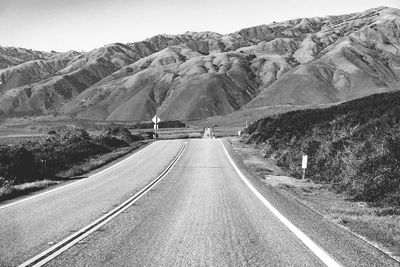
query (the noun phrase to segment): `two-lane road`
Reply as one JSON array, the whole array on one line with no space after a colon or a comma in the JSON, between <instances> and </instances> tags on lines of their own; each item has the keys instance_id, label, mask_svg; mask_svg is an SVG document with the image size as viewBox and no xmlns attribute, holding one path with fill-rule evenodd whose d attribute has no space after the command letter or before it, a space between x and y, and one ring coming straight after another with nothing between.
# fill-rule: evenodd
<instances>
[{"instance_id":1,"label":"two-lane road","mask_svg":"<svg viewBox=\"0 0 400 267\"><path fill-rule=\"evenodd\" d=\"M118 164L95 175L54 191L27 200L13 205L0 206L0 266L13 266L19 264L76 231L98 218L104 213L123 201L146 185L166 167L182 146L182 141L162 141L154 143Z\"/></svg>"},{"instance_id":2,"label":"two-lane road","mask_svg":"<svg viewBox=\"0 0 400 267\"><path fill-rule=\"evenodd\" d=\"M323 266L332 261L344 266L398 266L397 262L341 228L328 222L299 203L262 184L257 178L242 170L247 178L243 179L235 169L221 142L214 139L156 142L144 151L112 169L107 176L94 178L89 183L82 182L54 193L0 210L1 239L2 243L0 248L2 265L14 265L23 261L46 248L46 243L50 240L58 241L71 231L92 220L102 212L106 201L110 209L115 202L121 201L156 176L178 151L184 141L189 143L181 157L167 175L148 193L132 206L95 232L48 263L49 266L274 266ZM261 198L277 209L279 213L326 255L315 249L291 229L263 202ZM102 189L98 197L91 195ZM80 215L74 215L77 210L82 210ZM72 200L66 196L75 194ZM246 183L254 187L253 191ZM118 187L110 186L121 183ZM254 190L261 193L259 197Z\"/></svg>"}]
</instances>

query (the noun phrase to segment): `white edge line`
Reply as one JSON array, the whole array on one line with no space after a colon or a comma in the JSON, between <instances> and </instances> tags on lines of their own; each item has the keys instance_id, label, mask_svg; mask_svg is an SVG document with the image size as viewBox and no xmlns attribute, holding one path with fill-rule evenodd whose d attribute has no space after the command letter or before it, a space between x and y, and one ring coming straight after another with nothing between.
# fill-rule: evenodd
<instances>
[{"instance_id":1,"label":"white edge line","mask_svg":"<svg viewBox=\"0 0 400 267\"><path fill-rule=\"evenodd\" d=\"M38 267L43 265L52 260L65 251L98 229L106 224L135 203L141 198L162 180L166 177L169 172L173 169L173 167L178 161L186 148L186 143L180 152L179 150L179 155L176 159L171 166L167 166L168 171L164 173L164 171L151 182L148 184L150 184L157 180L153 185L147 188L145 187L133 196L116 207L115 208L88 225L71 235L41 253L30 259L18 266L18 267L22 267L29 266L33 262L38 259L55 249L62 243L66 242L70 239L79 234L83 232L108 216L116 210L128 203L134 199L136 199L128 205L117 212L96 226L57 251L39 262L33 265Z\"/></svg>"},{"instance_id":2,"label":"white edge line","mask_svg":"<svg viewBox=\"0 0 400 267\"><path fill-rule=\"evenodd\" d=\"M221 140L219 140L230 162L241 179L257 197L285 226L298 238L319 258L322 262L328 266L342 266L327 253L315 243L299 229L294 225L285 217L269 202L262 196L242 173L236 165L227 151L224 145Z\"/></svg>"},{"instance_id":3,"label":"white edge line","mask_svg":"<svg viewBox=\"0 0 400 267\"><path fill-rule=\"evenodd\" d=\"M344 230L350 234L355 236L355 237L359 238L368 244L372 246L394 260L400 263L400 257L397 256L382 244L372 241L365 237L355 232L354 232L349 228L333 220L331 219L333 218L327 218L331 221L330 222L336 225ZM299 202L314 212L318 214L322 217L326 217L326 215L322 213L310 206L304 201L298 198L291 194L287 191L283 191L286 195L290 197Z\"/></svg>"},{"instance_id":4,"label":"white edge line","mask_svg":"<svg viewBox=\"0 0 400 267\"><path fill-rule=\"evenodd\" d=\"M73 185L94 177L103 173L117 166L118 166L126 161L131 159L131 158L136 156L142 152L146 150L152 145L155 143L153 143L142 149L136 152L132 155L125 159L101 171L90 176L84 179L81 179L75 182L70 183L66 185L58 187L54 189L26 198L23 199L12 203L1 206L0 205L0 210L3 209L7 208L14 205L20 204L20 203L34 199L50 193L60 190Z\"/></svg>"}]
</instances>

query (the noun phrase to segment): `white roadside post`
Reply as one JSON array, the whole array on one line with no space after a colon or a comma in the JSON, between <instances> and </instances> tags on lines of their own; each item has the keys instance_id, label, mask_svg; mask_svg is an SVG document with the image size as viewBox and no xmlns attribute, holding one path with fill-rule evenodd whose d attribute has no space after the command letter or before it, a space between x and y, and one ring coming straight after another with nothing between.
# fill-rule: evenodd
<instances>
[{"instance_id":1,"label":"white roadside post","mask_svg":"<svg viewBox=\"0 0 400 267\"><path fill-rule=\"evenodd\" d=\"M302 166L303 172L302 179L305 180L305 176L307 165L308 157L307 155L303 155L302 160Z\"/></svg>"},{"instance_id":2,"label":"white roadside post","mask_svg":"<svg viewBox=\"0 0 400 267\"><path fill-rule=\"evenodd\" d=\"M157 136L158 124L160 122L160 118L156 115L155 115L152 120L154 124L154 139L157 140Z\"/></svg>"}]
</instances>

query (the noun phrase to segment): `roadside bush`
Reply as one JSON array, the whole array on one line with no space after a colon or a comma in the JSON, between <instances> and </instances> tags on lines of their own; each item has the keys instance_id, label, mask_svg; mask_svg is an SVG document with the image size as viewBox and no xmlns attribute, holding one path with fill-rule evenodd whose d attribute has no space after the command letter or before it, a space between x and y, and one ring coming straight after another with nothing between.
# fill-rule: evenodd
<instances>
[{"instance_id":1,"label":"roadside bush","mask_svg":"<svg viewBox=\"0 0 400 267\"><path fill-rule=\"evenodd\" d=\"M0 177L0 188L7 188L11 187L14 183L12 180L4 178L5 177Z\"/></svg>"},{"instance_id":2,"label":"roadside bush","mask_svg":"<svg viewBox=\"0 0 400 267\"><path fill-rule=\"evenodd\" d=\"M307 177L315 181L330 184L332 189L345 193L351 198L376 204L395 205L400 206L400 92L375 95L371 96L324 109L294 111L259 120L251 124L245 131L248 137L246 143L264 143L265 155L276 159L278 165L285 169L296 178L301 178L301 156L304 152L309 158Z\"/></svg>"},{"instance_id":3,"label":"roadside bush","mask_svg":"<svg viewBox=\"0 0 400 267\"><path fill-rule=\"evenodd\" d=\"M60 161L64 161L71 164L83 161L86 158L90 156L108 152L110 150L92 141L84 142L86 141L81 141L77 142L69 143L58 150L60 155L56 158Z\"/></svg>"},{"instance_id":4,"label":"roadside bush","mask_svg":"<svg viewBox=\"0 0 400 267\"><path fill-rule=\"evenodd\" d=\"M129 144L133 142L137 142L138 141L143 140L142 136L138 135L132 135L132 134L127 128L121 127L117 127L115 128L109 128L103 131L101 135L105 136L112 137L122 140L127 144Z\"/></svg>"},{"instance_id":5,"label":"roadside bush","mask_svg":"<svg viewBox=\"0 0 400 267\"><path fill-rule=\"evenodd\" d=\"M121 147L128 146L127 142L124 141L113 136L107 135L100 135L95 138L96 143L112 149L113 148L117 148Z\"/></svg>"},{"instance_id":6,"label":"roadside bush","mask_svg":"<svg viewBox=\"0 0 400 267\"><path fill-rule=\"evenodd\" d=\"M35 155L35 159L39 175L37 175L36 179L43 177L42 172L43 165L42 160L46 160L46 171L44 174L45 177L54 176L59 172L67 169L91 156L109 152L111 149L104 145L98 143L90 137L84 129L77 127L67 127L65 128L57 129L55 134L48 136L37 142L31 142L25 143L25 147L31 151Z\"/></svg>"},{"instance_id":7,"label":"roadside bush","mask_svg":"<svg viewBox=\"0 0 400 267\"><path fill-rule=\"evenodd\" d=\"M29 151L24 147L20 146L11 147L7 146L0 146L0 177L7 178L9 182L16 183L20 183L32 180L36 174L36 167L33 152Z\"/></svg>"},{"instance_id":8,"label":"roadside bush","mask_svg":"<svg viewBox=\"0 0 400 267\"><path fill-rule=\"evenodd\" d=\"M182 128L186 127L186 124L178 120L175 120L171 121L161 121L159 124L159 128Z\"/></svg>"},{"instance_id":9,"label":"roadside bush","mask_svg":"<svg viewBox=\"0 0 400 267\"><path fill-rule=\"evenodd\" d=\"M148 139L153 139L154 137L154 132L152 131L147 131L143 133L146 137ZM158 133L157 136L158 138Z\"/></svg>"},{"instance_id":10,"label":"roadside bush","mask_svg":"<svg viewBox=\"0 0 400 267\"><path fill-rule=\"evenodd\" d=\"M361 161L359 157L357 169L347 180L351 182L347 185L349 193L353 198L366 201L396 205L400 206L400 159L398 153L400 137L395 138L390 138L383 141L382 145L375 147L380 149L374 153L365 153L363 157L360 154Z\"/></svg>"},{"instance_id":11,"label":"roadside bush","mask_svg":"<svg viewBox=\"0 0 400 267\"><path fill-rule=\"evenodd\" d=\"M186 124L182 122L177 120L172 120L174 121L162 121L158 124L159 126L159 128L182 128L186 127ZM151 122L147 123L140 123L133 126L134 129L152 129L154 124Z\"/></svg>"},{"instance_id":12,"label":"roadside bush","mask_svg":"<svg viewBox=\"0 0 400 267\"><path fill-rule=\"evenodd\" d=\"M106 153L120 147L127 147L131 143L141 139L140 136L133 135L125 128L112 129L108 130L95 138L91 138L87 132L83 129L78 127L58 127L57 129L51 130L47 136L39 140L35 141L21 142L14 146L0 146L0 187L4 187L13 184L17 184L39 180L48 177L54 177L60 172L68 169L92 156Z\"/></svg>"}]
</instances>

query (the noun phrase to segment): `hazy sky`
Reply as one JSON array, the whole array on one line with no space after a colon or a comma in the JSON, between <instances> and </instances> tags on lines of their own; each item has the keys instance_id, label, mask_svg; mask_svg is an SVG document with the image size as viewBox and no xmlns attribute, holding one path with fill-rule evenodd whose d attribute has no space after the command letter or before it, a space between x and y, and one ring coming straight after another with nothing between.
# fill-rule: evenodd
<instances>
[{"instance_id":1,"label":"hazy sky","mask_svg":"<svg viewBox=\"0 0 400 267\"><path fill-rule=\"evenodd\" d=\"M0 46L14 46L46 51L89 50L114 42L129 42L140 41L155 35L163 33L170 34L179 34L189 31L213 31L224 34L234 32L243 28L295 18L343 14L362 11L373 7L386 6L400 8L400 0L269 0L122 0L0 0Z\"/></svg>"}]
</instances>

